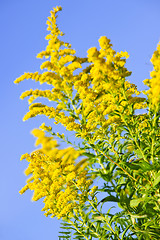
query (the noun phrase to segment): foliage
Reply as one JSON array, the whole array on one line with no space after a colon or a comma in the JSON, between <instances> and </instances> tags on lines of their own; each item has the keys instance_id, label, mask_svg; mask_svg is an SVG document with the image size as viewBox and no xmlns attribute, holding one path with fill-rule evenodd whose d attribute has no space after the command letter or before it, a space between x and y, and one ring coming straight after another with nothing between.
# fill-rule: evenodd
<instances>
[{"instance_id":1,"label":"foliage","mask_svg":"<svg viewBox=\"0 0 160 240\"><path fill-rule=\"evenodd\" d=\"M40 52L37 57L49 59L41 64L42 73L25 73L14 81L18 83L26 79L32 79L39 82L47 84L51 87L46 90L28 90L21 94L21 99L29 97L29 112L24 116L24 120L40 115L44 115L54 120L54 124L60 124L75 135L77 143L72 142L72 138L60 133L53 132L51 126L46 126L44 122L39 128L32 131L34 136L38 138L36 144L43 147L30 154L24 154L21 159L25 159L30 162L25 175L32 175L27 181L26 185L19 193L24 193L27 189L34 190L33 198L34 202L43 197L45 215L62 219L62 230L58 239L112 239L116 240L143 239L159 239L160 233L160 144L159 139L160 131L160 44L151 59L154 68L149 79L143 81L148 86L148 90L138 91L136 85L129 82L128 78L131 74L125 66L126 60L129 56L127 52L116 52L108 38L103 36L99 40L100 50L94 47L88 50L87 58L79 58L69 44L61 40L63 34L59 29L56 22L57 13L62 7L55 7L47 21L49 33L47 36L48 44L45 51ZM40 103L32 103L39 97L47 98L54 105L50 106ZM72 146L65 149L58 148L57 138ZM112 208L105 210L109 202L114 206L118 206L113 213ZM104 182L100 187L97 181ZM101 193L106 194L103 199Z\"/></svg>"}]
</instances>

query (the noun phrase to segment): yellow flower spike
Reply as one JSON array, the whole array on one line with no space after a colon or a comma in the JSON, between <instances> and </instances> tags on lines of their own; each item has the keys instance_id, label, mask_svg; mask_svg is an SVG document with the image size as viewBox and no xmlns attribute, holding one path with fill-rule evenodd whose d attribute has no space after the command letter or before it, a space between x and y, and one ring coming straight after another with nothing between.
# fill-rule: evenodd
<instances>
[{"instance_id":1,"label":"yellow flower spike","mask_svg":"<svg viewBox=\"0 0 160 240\"><path fill-rule=\"evenodd\" d=\"M101 49L107 49L111 47L113 45L111 44L110 43L110 38L109 40L106 36L102 36L98 41L99 41L99 46L100 44Z\"/></svg>"},{"instance_id":2,"label":"yellow flower spike","mask_svg":"<svg viewBox=\"0 0 160 240\"><path fill-rule=\"evenodd\" d=\"M68 174L66 178L66 182L73 181L74 178L75 180L76 174L75 172L72 172Z\"/></svg>"},{"instance_id":3,"label":"yellow flower spike","mask_svg":"<svg viewBox=\"0 0 160 240\"><path fill-rule=\"evenodd\" d=\"M99 52L96 47L93 47L91 48L87 51L88 55L87 55L89 63L90 61L91 63L94 59L98 58Z\"/></svg>"},{"instance_id":4,"label":"yellow flower spike","mask_svg":"<svg viewBox=\"0 0 160 240\"><path fill-rule=\"evenodd\" d=\"M89 194L89 195L93 196L96 191L97 191L98 187L99 186L93 186L90 191Z\"/></svg>"},{"instance_id":5,"label":"yellow flower spike","mask_svg":"<svg viewBox=\"0 0 160 240\"><path fill-rule=\"evenodd\" d=\"M150 73L151 79L147 79L143 81L145 85L147 85L150 89L146 91L144 91L146 95L147 93L149 98L152 104L152 107L156 107L160 102L160 69L160 43L158 43L157 48L157 49L153 54L151 61L153 65L153 71Z\"/></svg>"},{"instance_id":6,"label":"yellow flower spike","mask_svg":"<svg viewBox=\"0 0 160 240\"><path fill-rule=\"evenodd\" d=\"M30 188L29 187L27 184L26 186L22 188L19 192L21 195Z\"/></svg>"},{"instance_id":7,"label":"yellow flower spike","mask_svg":"<svg viewBox=\"0 0 160 240\"><path fill-rule=\"evenodd\" d=\"M76 168L75 162L76 158L82 154L82 152L78 152L72 148L65 149L59 150L55 144L50 143L56 141L52 138L44 136L44 132L38 129L36 129L31 132L36 136L37 136L42 145L42 148L29 155L29 154L22 155L22 159L26 158L29 162L29 165L25 173L32 173L32 175L27 181L26 186L19 192L22 194L29 189L35 191L31 200L36 201L44 197L44 201L45 207L41 210L45 211L44 215L53 217L62 218L66 216L66 214L72 214L73 210L78 207L78 201L85 202L83 195L86 196L88 189L92 183L87 176L88 172L81 167L81 164ZM47 152L44 143L49 142L53 149ZM75 184L75 183L78 183L78 189ZM80 188L81 192L78 192ZM54 153L51 152L54 151Z\"/></svg>"},{"instance_id":8,"label":"yellow flower spike","mask_svg":"<svg viewBox=\"0 0 160 240\"><path fill-rule=\"evenodd\" d=\"M55 13L60 12L58 11L62 11L62 7L60 6L55 6L57 7L53 8Z\"/></svg>"},{"instance_id":9,"label":"yellow flower spike","mask_svg":"<svg viewBox=\"0 0 160 240\"><path fill-rule=\"evenodd\" d=\"M20 159L21 161L25 159L28 160L26 159L30 158L30 155L27 153L26 153L22 155Z\"/></svg>"},{"instance_id":10,"label":"yellow flower spike","mask_svg":"<svg viewBox=\"0 0 160 240\"><path fill-rule=\"evenodd\" d=\"M81 64L78 62L74 62L70 64L69 63L68 68L69 70L73 71L79 68L82 68Z\"/></svg>"},{"instance_id":11,"label":"yellow flower spike","mask_svg":"<svg viewBox=\"0 0 160 240\"><path fill-rule=\"evenodd\" d=\"M42 126L41 124L40 129L42 129L44 131L48 131L48 132L52 131L52 127L50 125L49 127L44 124L46 123L42 123Z\"/></svg>"},{"instance_id":12,"label":"yellow flower spike","mask_svg":"<svg viewBox=\"0 0 160 240\"><path fill-rule=\"evenodd\" d=\"M14 81L14 83L18 84L19 83L25 79L34 79L38 74L38 72L34 72L36 73L25 73Z\"/></svg>"}]
</instances>

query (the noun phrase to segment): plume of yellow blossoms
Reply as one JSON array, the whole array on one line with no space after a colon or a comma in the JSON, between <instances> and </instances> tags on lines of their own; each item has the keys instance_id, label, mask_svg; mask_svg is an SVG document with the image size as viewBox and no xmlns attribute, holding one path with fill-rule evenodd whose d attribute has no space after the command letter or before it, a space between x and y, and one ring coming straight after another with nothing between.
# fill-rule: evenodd
<instances>
[{"instance_id":1,"label":"plume of yellow blossoms","mask_svg":"<svg viewBox=\"0 0 160 240\"><path fill-rule=\"evenodd\" d=\"M16 84L26 79L30 79L51 85L52 89L48 90L29 90L21 94L22 99L29 96L29 111L24 117L24 121L32 117L43 114L50 118L54 118L56 124L61 123L68 130L76 132L76 136L80 137L84 139L89 138L95 141L98 139L103 139L107 128L110 124L114 123L118 124L121 120L120 116L113 113L116 111L123 112L123 114L130 114L130 104L134 104L134 109L138 109L145 108L144 99L133 95L139 95L140 93L135 85L130 83L125 79L132 74L125 68L126 58L128 58L128 52L117 52L112 49L112 45L107 37L102 36L99 40L100 50L94 47L88 50L88 54L87 58L80 58L75 56L76 51L72 49L70 44L62 41L61 38L63 34L56 25L57 12L61 10L61 7L56 7L51 11L51 15L48 19L47 23L48 27L47 30L51 32L46 37L48 44L45 51L40 52L37 57L42 58L44 57L49 59L41 64L41 68L42 70L46 69L48 71L41 73L25 73L15 81ZM41 103L32 103L37 97L43 97L53 102L55 107L51 107Z\"/></svg>"},{"instance_id":2,"label":"plume of yellow blossoms","mask_svg":"<svg viewBox=\"0 0 160 240\"><path fill-rule=\"evenodd\" d=\"M82 155L82 152L76 150L70 147L59 151L57 142L51 137L47 137L43 131L39 129L34 129L32 132L35 137L37 137L36 145L42 144L42 149L37 150L30 154L26 154L22 155L21 160L26 159L29 163L28 167L25 171L26 176L32 174L28 179L26 185L21 189L20 193L22 194L29 189L34 191L32 199L34 201L44 198L43 203L44 201L45 205L42 211L45 211L45 216L51 215L51 217L63 218L67 216L71 217L74 211L78 209L80 204L84 204L86 201L87 193L90 186L92 184L92 180L88 178L87 172L85 169L85 164L81 166L79 162L76 166L75 161L78 157ZM81 162L85 162L82 159Z\"/></svg>"},{"instance_id":3,"label":"plume of yellow blossoms","mask_svg":"<svg viewBox=\"0 0 160 240\"><path fill-rule=\"evenodd\" d=\"M152 57L151 60L152 63L154 68L152 72L150 74L151 79L146 79L143 81L145 85L147 85L149 88L150 89L146 91L146 93L151 101L152 105L155 106L159 104L160 102L160 42L157 47L157 50L154 52Z\"/></svg>"},{"instance_id":4,"label":"plume of yellow blossoms","mask_svg":"<svg viewBox=\"0 0 160 240\"><path fill-rule=\"evenodd\" d=\"M51 133L52 128L48 127L43 124L40 129L35 129L32 133L37 138L36 145L42 145L42 148L31 153L22 155L21 160L26 159L29 163L28 167L25 171L25 175L30 175L25 185L20 192L22 194L29 189L34 191L32 199L36 201L43 198L44 206L42 210L46 216L61 218L74 218L79 211L80 217L84 206L90 203L94 214L94 209L102 216L89 199L96 199L95 193L97 190L97 186L91 187L93 180L98 174L108 176L106 169L116 163L118 168L112 168L119 177L120 169L131 178L137 181L128 164L123 164L123 152L126 146L128 152L124 157L124 161L128 160L131 155L141 150L141 143L151 132L152 143L152 147L157 136L155 132L150 130L149 123L147 114L142 114L136 115L134 111L138 109L147 108L148 101L144 98L138 96L142 93L137 90L136 85L131 83L127 79L132 73L125 68L126 60L129 56L127 52L117 52L113 49L110 41L107 37L103 36L99 39L99 49L93 47L88 50L86 58L81 58L76 56L76 51L72 49L70 44L62 41L63 34L59 29L56 22L58 12L63 9L59 6L50 11L51 15L47 21L47 29L50 33L46 37L48 44L45 51L38 54L37 57L46 59L41 65L41 73L37 72L33 73L25 73L14 81L18 83L26 79L31 79L42 84L44 83L49 85L49 89L44 90L36 89L30 89L21 94L21 99L28 97L29 107L29 112L24 116L24 120L40 115L45 115L50 119L54 119L55 124L61 123L68 131L75 131L75 136L84 139L84 145L87 150L91 145L91 151L95 150L96 157L87 159L83 159L77 164L77 159L85 153L70 147L62 150L58 148L57 141L50 137L45 136L44 130ZM153 106L159 105L160 101L160 43L151 60L155 69L151 73L151 78L143 82L151 88L146 93ZM49 106L40 102L34 102L38 98L45 98L49 100L51 104ZM121 134L127 125L128 130L126 142L122 143L125 136ZM97 175L94 163L100 164L101 168ZM104 216L105 221L112 231L114 231L107 222L108 217ZM149 148L144 140L145 151L147 152ZM151 155L154 157L154 148L153 146ZM111 165L106 165L106 161L110 161ZM128 136L133 136L135 139L129 139ZM62 135L56 135L65 140ZM122 161L119 155L120 152L122 155ZM117 185L120 181L115 179ZM113 183L114 189L118 188ZM90 172L85 170L90 168ZM101 150L101 144L104 151ZM155 127L156 121L153 122ZM82 220L82 228L84 227Z\"/></svg>"}]
</instances>

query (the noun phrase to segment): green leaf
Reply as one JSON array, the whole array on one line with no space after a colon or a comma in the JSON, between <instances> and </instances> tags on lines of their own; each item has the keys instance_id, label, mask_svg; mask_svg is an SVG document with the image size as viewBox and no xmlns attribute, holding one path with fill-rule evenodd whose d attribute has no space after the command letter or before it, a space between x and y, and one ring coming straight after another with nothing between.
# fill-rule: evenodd
<instances>
[{"instance_id":1,"label":"green leaf","mask_svg":"<svg viewBox=\"0 0 160 240\"><path fill-rule=\"evenodd\" d=\"M108 231L112 230L107 226L109 225L105 224L104 224L103 228L107 230Z\"/></svg>"},{"instance_id":2,"label":"green leaf","mask_svg":"<svg viewBox=\"0 0 160 240\"><path fill-rule=\"evenodd\" d=\"M104 221L104 218L102 217L98 214L94 214L92 215L92 219L93 219L97 221Z\"/></svg>"},{"instance_id":3,"label":"green leaf","mask_svg":"<svg viewBox=\"0 0 160 240\"><path fill-rule=\"evenodd\" d=\"M136 198L138 199L134 199L130 201L130 206L132 207L136 207L140 204L139 203L144 201L144 198Z\"/></svg>"},{"instance_id":4,"label":"green leaf","mask_svg":"<svg viewBox=\"0 0 160 240\"><path fill-rule=\"evenodd\" d=\"M141 169L141 172L144 172L153 170L153 166L150 164L144 161L140 161L138 162L128 163L124 163L131 169L136 170Z\"/></svg>"},{"instance_id":5,"label":"green leaf","mask_svg":"<svg viewBox=\"0 0 160 240\"><path fill-rule=\"evenodd\" d=\"M58 236L59 238L68 239L71 237L69 236Z\"/></svg>"},{"instance_id":6,"label":"green leaf","mask_svg":"<svg viewBox=\"0 0 160 240\"><path fill-rule=\"evenodd\" d=\"M126 233L128 230L132 225L131 223L130 225L128 225L122 234L121 239L121 240L126 239L124 238Z\"/></svg>"},{"instance_id":7,"label":"green leaf","mask_svg":"<svg viewBox=\"0 0 160 240\"><path fill-rule=\"evenodd\" d=\"M137 155L139 158L143 158L143 156L140 150L136 149L138 150L134 150L134 151Z\"/></svg>"},{"instance_id":8,"label":"green leaf","mask_svg":"<svg viewBox=\"0 0 160 240\"><path fill-rule=\"evenodd\" d=\"M117 197L110 195L112 196L108 196L102 199L98 204L102 202L104 203L105 202L119 202L119 199Z\"/></svg>"},{"instance_id":9,"label":"green leaf","mask_svg":"<svg viewBox=\"0 0 160 240\"><path fill-rule=\"evenodd\" d=\"M157 185L160 181L160 171L155 175L155 179L153 183L153 187Z\"/></svg>"},{"instance_id":10,"label":"green leaf","mask_svg":"<svg viewBox=\"0 0 160 240\"><path fill-rule=\"evenodd\" d=\"M140 162L140 166L144 172L147 171L149 171L153 169L153 166L150 164L144 161L142 162Z\"/></svg>"},{"instance_id":11,"label":"green leaf","mask_svg":"<svg viewBox=\"0 0 160 240\"><path fill-rule=\"evenodd\" d=\"M91 153L87 152L84 152L86 153L82 154L88 157L95 158L95 155Z\"/></svg>"},{"instance_id":12,"label":"green leaf","mask_svg":"<svg viewBox=\"0 0 160 240\"><path fill-rule=\"evenodd\" d=\"M97 238L98 236L99 235L95 233L91 233L92 237L93 237Z\"/></svg>"},{"instance_id":13,"label":"green leaf","mask_svg":"<svg viewBox=\"0 0 160 240\"><path fill-rule=\"evenodd\" d=\"M132 163L126 162L125 165L131 169L136 170L138 170L140 168L139 165L135 164L134 162Z\"/></svg>"},{"instance_id":14,"label":"green leaf","mask_svg":"<svg viewBox=\"0 0 160 240\"><path fill-rule=\"evenodd\" d=\"M60 232L58 233L66 234L67 235L71 233L69 232Z\"/></svg>"}]
</instances>

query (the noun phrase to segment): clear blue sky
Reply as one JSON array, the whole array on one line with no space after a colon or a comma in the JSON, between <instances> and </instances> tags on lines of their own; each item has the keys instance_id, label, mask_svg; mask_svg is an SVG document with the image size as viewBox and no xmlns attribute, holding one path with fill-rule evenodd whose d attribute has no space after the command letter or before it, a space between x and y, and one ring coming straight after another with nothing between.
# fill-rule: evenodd
<instances>
[{"instance_id":1,"label":"clear blue sky","mask_svg":"<svg viewBox=\"0 0 160 240\"><path fill-rule=\"evenodd\" d=\"M25 81L18 86L12 82L24 72L33 72L39 70L40 60L36 59L36 54L45 49L47 42L45 39L46 31L46 21L51 9L57 5L63 6L63 11L59 14L58 23L65 35L65 39L76 49L79 56L86 56L87 49L94 46L98 46L98 41L99 37L105 35L111 40L116 51L126 50L130 55L127 65L129 70L133 71L130 81L137 84L139 89L143 88L142 82L145 78L149 77L149 73L152 69L150 59L160 38L160 1L158 0L98 0L70 0L60 1L56 0L52 1L40 0L0 0L0 50L1 58L0 63L1 86L0 90L1 114L0 120L1 134L0 142L1 150L0 198L0 240L54 240L58 239L59 222L55 219L46 218L41 211L43 204L41 202L30 202L32 193L28 192L21 197L18 192L24 184L26 179L23 173L27 163L19 161L20 155L27 152L31 152L34 148L34 140L30 133L32 129L39 126L46 118L40 118L32 119L26 122L22 122L22 117L28 109L27 101L23 101L19 100L20 93L35 86L33 82L29 81Z\"/></svg>"}]
</instances>

